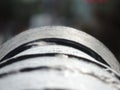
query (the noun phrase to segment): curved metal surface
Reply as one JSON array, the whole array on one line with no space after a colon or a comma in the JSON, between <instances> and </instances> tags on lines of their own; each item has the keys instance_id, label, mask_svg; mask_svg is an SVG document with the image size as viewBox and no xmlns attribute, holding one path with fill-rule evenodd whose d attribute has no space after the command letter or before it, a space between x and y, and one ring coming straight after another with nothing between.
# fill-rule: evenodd
<instances>
[{"instance_id":1,"label":"curved metal surface","mask_svg":"<svg viewBox=\"0 0 120 90\"><path fill-rule=\"evenodd\" d=\"M43 27L34 29L31 29L22 33L18 35L14 38L8 41L0 47L0 60L6 55L13 50L21 45L25 44L25 43L40 39L49 38L55 38L64 39L76 42L84 46L89 48L95 52L105 60L111 67L112 68L118 72L120 72L120 65L118 61L117 61L115 57L107 47L106 47L99 41L93 37L82 31L68 27L58 26L47 26Z\"/></svg>"},{"instance_id":2,"label":"curved metal surface","mask_svg":"<svg viewBox=\"0 0 120 90\"><path fill-rule=\"evenodd\" d=\"M23 60L8 66L1 69L3 71L1 72L0 73L0 90L89 90L87 89L92 90L119 90L120 88L120 82L117 77L114 76L112 71L110 72L97 65L94 63L89 62L85 59L84 58L80 58L70 57L68 55L64 55L60 54L59 55L51 56L46 56L48 55L41 57L40 55L39 57L27 58Z\"/></svg>"}]
</instances>

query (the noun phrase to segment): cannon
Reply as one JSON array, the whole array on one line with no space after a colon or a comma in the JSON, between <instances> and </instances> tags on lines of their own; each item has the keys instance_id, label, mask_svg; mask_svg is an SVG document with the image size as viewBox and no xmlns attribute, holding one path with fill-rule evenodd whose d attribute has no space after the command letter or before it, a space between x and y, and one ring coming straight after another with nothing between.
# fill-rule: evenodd
<instances>
[{"instance_id":1,"label":"cannon","mask_svg":"<svg viewBox=\"0 0 120 90\"><path fill-rule=\"evenodd\" d=\"M1 44L0 51L0 90L120 90L120 67L119 63L115 57L109 49L99 41L90 35L80 30L75 29L70 27L60 26L46 26L42 27L33 29L30 29L16 36L2 45Z\"/></svg>"}]
</instances>

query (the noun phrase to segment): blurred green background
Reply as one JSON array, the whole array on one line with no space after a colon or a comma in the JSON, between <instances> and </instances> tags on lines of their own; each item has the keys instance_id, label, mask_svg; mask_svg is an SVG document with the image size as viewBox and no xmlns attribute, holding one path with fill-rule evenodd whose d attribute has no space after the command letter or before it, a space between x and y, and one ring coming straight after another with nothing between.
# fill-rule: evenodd
<instances>
[{"instance_id":1,"label":"blurred green background","mask_svg":"<svg viewBox=\"0 0 120 90\"><path fill-rule=\"evenodd\" d=\"M1 44L15 35L21 32L30 28L33 28L48 25L62 25L69 26L75 28L80 29L92 35L98 39L106 45L116 56L120 61L120 0L107 0L104 2L97 2L98 0L94 0L95 2L90 2L90 0L1 0L0 3L0 44ZM102 0L100 1L105 1L103 0Z\"/></svg>"}]
</instances>

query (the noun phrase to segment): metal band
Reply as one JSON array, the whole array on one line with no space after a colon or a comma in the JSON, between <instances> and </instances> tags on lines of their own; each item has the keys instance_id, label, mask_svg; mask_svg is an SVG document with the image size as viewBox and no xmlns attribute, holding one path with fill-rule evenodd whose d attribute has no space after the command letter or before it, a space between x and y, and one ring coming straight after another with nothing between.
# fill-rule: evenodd
<instances>
[{"instance_id":1,"label":"metal band","mask_svg":"<svg viewBox=\"0 0 120 90\"><path fill-rule=\"evenodd\" d=\"M10 52L16 48L28 42L29 42L40 39L51 38L55 38L67 40L71 41L76 42L86 47L91 49L91 50L95 52L105 60L111 67L112 68L118 72L120 72L120 67L119 63L111 52L100 42L93 37L81 31L71 28L67 27L55 26L50 27L48 25L47 27L43 27L30 30L27 31L22 33L14 38L10 40L4 44L0 47L0 59L1 59Z\"/></svg>"},{"instance_id":2,"label":"metal band","mask_svg":"<svg viewBox=\"0 0 120 90\"><path fill-rule=\"evenodd\" d=\"M29 42L25 44L20 46L17 48L13 50L4 57L3 58L1 61L1 62L5 60L6 59L10 58L16 55L21 52L23 52L25 50L29 49L33 46L35 46L34 43L34 42L39 42L40 44L41 41L45 41L46 43L51 42L52 42L58 45L64 45L65 46L74 48L79 50L80 51L81 51L87 54L93 58L97 61L98 61L110 67L110 65L99 55L95 52L89 48L76 42L63 39L51 38L47 38L45 39L41 39ZM70 54L66 51L73 52L73 55L79 56L74 53L82 54L73 50L75 49L70 50L72 49L68 48L69 49L65 51L65 48L61 47L63 48L59 49L60 47L61 46L55 47L57 46L52 46L57 48L53 48L50 50L48 49L52 47L48 46L47 50L44 46L43 49L44 47L44 51L48 51L48 50L50 51L45 53L51 53L49 52L54 53L61 53L58 51L62 51L64 54ZM83 56L85 58L84 56L86 55L78 55L82 57ZM28 45L31 43L33 43L32 45ZM88 58L91 60L92 60L90 57ZM86 58L88 57L87 55Z\"/></svg>"}]
</instances>

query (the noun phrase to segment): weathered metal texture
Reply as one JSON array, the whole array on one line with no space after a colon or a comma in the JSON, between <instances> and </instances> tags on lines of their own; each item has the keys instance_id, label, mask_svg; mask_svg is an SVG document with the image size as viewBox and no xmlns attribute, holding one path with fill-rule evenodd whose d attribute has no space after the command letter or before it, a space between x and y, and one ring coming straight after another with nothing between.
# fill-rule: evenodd
<instances>
[{"instance_id":1,"label":"weathered metal texture","mask_svg":"<svg viewBox=\"0 0 120 90\"><path fill-rule=\"evenodd\" d=\"M78 59L74 57L70 57L66 55L61 55L61 54L53 57L49 56L43 57L39 57L28 59L25 60L18 63L15 63L6 67L2 69L2 73L7 71L9 73L7 73L2 76L1 74L0 77L0 90L119 90L120 88L120 82L113 74L109 72L97 65L89 62L88 61L81 58L82 59Z\"/></svg>"},{"instance_id":2,"label":"weathered metal texture","mask_svg":"<svg viewBox=\"0 0 120 90\"><path fill-rule=\"evenodd\" d=\"M81 31L72 28L59 26L45 26L47 27L43 27L26 31L22 33L14 38L10 40L1 46L0 57L1 61L0 62L0 90L89 90L120 90L120 77L118 73L119 71L120 73L120 67L118 62L112 53L100 42L91 36Z\"/></svg>"}]
</instances>

